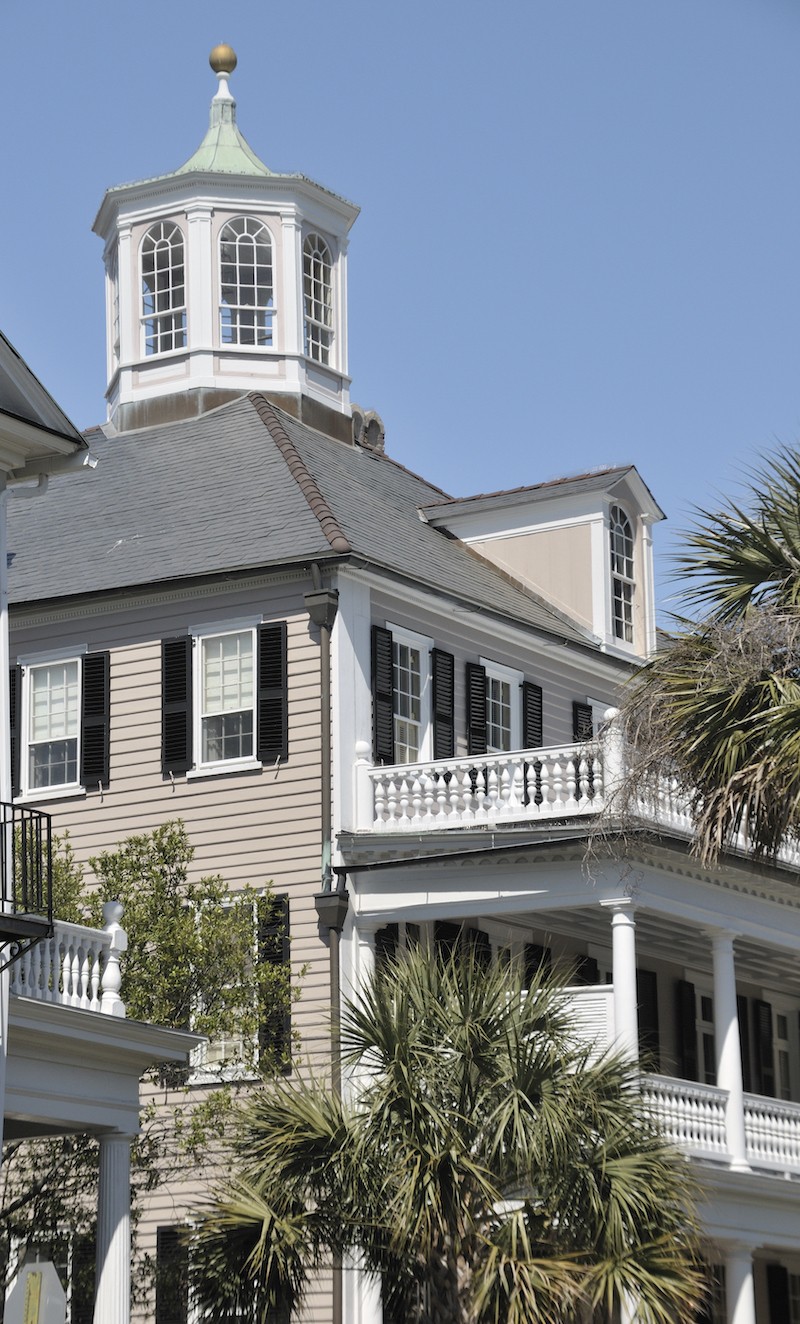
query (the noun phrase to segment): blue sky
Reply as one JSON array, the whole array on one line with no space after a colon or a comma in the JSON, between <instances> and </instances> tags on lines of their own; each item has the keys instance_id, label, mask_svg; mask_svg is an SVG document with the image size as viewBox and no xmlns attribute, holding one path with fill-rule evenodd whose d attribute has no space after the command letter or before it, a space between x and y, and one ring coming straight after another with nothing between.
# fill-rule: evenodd
<instances>
[{"instance_id":1,"label":"blue sky","mask_svg":"<svg viewBox=\"0 0 800 1324\"><path fill-rule=\"evenodd\" d=\"M274 169L302 171L362 206L350 244L350 359L354 400L384 415L389 453L457 495L532 482L614 463L634 462L671 519L656 541L663 560L692 503L712 504L773 446L800 442L800 6L793 0L499 0L492 6L461 0L279 4L249 0L138 0L137 4L5 0L3 203L0 216L1 325L78 426L105 418L102 248L90 227L106 186L177 168L201 141L215 84L206 57L217 40L231 41L240 59L232 84L242 129L255 151Z\"/></svg>"}]
</instances>

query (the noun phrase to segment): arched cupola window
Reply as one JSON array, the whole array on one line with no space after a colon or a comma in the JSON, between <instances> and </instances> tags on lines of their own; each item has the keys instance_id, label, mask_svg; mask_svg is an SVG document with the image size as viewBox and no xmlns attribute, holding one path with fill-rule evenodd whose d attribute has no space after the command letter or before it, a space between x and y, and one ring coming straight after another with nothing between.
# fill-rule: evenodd
<instances>
[{"instance_id":1,"label":"arched cupola window","mask_svg":"<svg viewBox=\"0 0 800 1324\"><path fill-rule=\"evenodd\" d=\"M305 238L303 252L304 327L304 351L307 356L325 365L329 364L333 334L332 258L328 244L318 234L312 233Z\"/></svg>"},{"instance_id":2,"label":"arched cupola window","mask_svg":"<svg viewBox=\"0 0 800 1324\"><path fill-rule=\"evenodd\" d=\"M627 643L633 643L633 596L635 584L634 573L634 537L630 519L621 507L613 505L610 512L610 559L614 637Z\"/></svg>"},{"instance_id":3,"label":"arched cupola window","mask_svg":"<svg viewBox=\"0 0 800 1324\"><path fill-rule=\"evenodd\" d=\"M273 326L275 313L272 253L272 241L267 227L254 217L241 217L226 223L220 234L221 321L220 332L222 344L245 345L267 347L273 345Z\"/></svg>"},{"instance_id":4,"label":"arched cupola window","mask_svg":"<svg viewBox=\"0 0 800 1324\"><path fill-rule=\"evenodd\" d=\"M146 355L152 355L185 348L186 343L185 272L184 245L183 236L178 226L171 222L161 222L148 229L142 244L142 311Z\"/></svg>"}]
</instances>

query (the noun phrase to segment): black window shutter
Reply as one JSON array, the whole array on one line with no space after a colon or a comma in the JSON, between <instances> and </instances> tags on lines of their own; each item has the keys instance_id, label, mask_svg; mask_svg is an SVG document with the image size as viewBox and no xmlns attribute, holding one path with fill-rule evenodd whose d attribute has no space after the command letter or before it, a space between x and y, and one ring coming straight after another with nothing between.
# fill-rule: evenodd
<instances>
[{"instance_id":1,"label":"black window shutter","mask_svg":"<svg viewBox=\"0 0 800 1324\"><path fill-rule=\"evenodd\" d=\"M655 972L642 969L636 970L639 1037L639 1046L643 1069L651 1071L658 1071L660 1067L660 1044L657 987L657 976Z\"/></svg>"},{"instance_id":2,"label":"black window shutter","mask_svg":"<svg viewBox=\"0 0 800 1324\"><path fill-rule=\"evenodd\" d=\"M70 1288L71 1296L70 1318L73 1324L92 1324L94 1316L96 1243L95 1233L80 1233L73 1236L72 1245Z\"/></svg>"},{"instance_id":3,"label":"black window shutter","mask_svg":"<svg viewBox=\"0 0 800 1324\"><path fill-rule=\"evenodd\" d=\"M676 1006L679 1065L682 1079L698 1081L698 1063L695 988L691 982L679 979L676 984Z\"/></svg>"},{"instance_id":4,"label":"black window shutter","mask_svg":"<svg viewBox=\"0 0 800 1324\"><path fill-rule=\"evenodd\" d=\"M156 1281L155 1324L187 1324L189 1291L188 1286L188 1246L177 1227L157 1227L156 1254Z\"/></svg>"},{"instance_id":5,"label":"black window shutter","mask_svg":"<svg viewBox=\"0 0 800 1324\"><path fill-rule=\"evenodd\" d=\"M542 687L531 682L525 681L522 687L523 717L523 748L528 749L540 748L543 744L543 696Z\"/></svg>"},{"instance_id":6,"label":"black window shutter","mask_svg":"<svg viewBox=\"0 0 800 1324\"><path fill-rule=\"evenodd\" d=\"M491 961L491 943L487 933L475 927L467 927L463 933L463 939L472 953L475 963L483 969L487 968Z\"/></svg>"},{"instance_id":7,"label":"black window shutter","mask_svg":"<svg viewBox=\"0 0 800 1324\"><path fill-rule=\"evenodd\" d=\"M82 679L81 783L90 790L99 785L107 787L109 783L110 705L110 656L108 651L86 655L83 659Z\"/></svg>"},{"instance_id":8,"label":"black window shutter","mask_svg":"<svg viewBox=\"0 0 800 1324\"><path fill-rule=\"evenodd\" d=\"M373 756L376 764L392 765L395 760L393 698L393 644L391 632L383 627L373 625L372 630L372 682L373 704Z\"/></svg>"},{"instance_id":9,"label":"black window shutter","mask_svg":"<svg viewBox=\"0 0 800 1324\"><path fill-rule=\"evenodd\" d=\"M737 1013L739 1029L743 1087L746 1092L752 1092L752 1080L750 1042L750 1033L747 998L743 995L737 995Z\"/></svg>"},{"instance_id":10,"label":"black window shutter","mask_svg":"<svg viewBox=\"0 0 800 1324\"><path fill-rule=\"evenodd\" d=\"M22 688L22 667L12 665L9 676L10 742L11 770L11 787L13 796L17 796L20 792L20 708Z\"/></svg>"},{"instance_id":11,"label":"black window shutter","mask_svg":"<svg viewBox=\"0 0 800 1324\"><path fill-rule=\"evenodd\" d=\"M551 948L534 943L526 943L524 948L523 987L529 989L534 979L541 974L548 975L552 967Z\"/></svg>"},{"instance_id":12,"label":"black window shutter","mask_svg":"<svg viewBox=\"0 0 800 1324\"><path fill-rule=\"evenodd\" d=\"M380 928L375 935L375 967L379 973L385 970L387 964L395 960L397 956L399 940L399 926L396 922Z\"/></svg>"},{"instance_id":13,"label":"black window shutter","mask_svg":"<svg viewBox=\"0 0 800 1324\"><path fill-rule=\"evenodd\" d=\"M435 759L452 759L455 754L454 702L454 656L435 647L432 651L432 697L433 719L433 755Z\"/></svg>"},{"instance_id":14,"label":"black window shutter","mask_svg":"<svg viewBox=\"0 0 800 1324\"><path fill-rule=\"evenodd\" d=\"M789 1294L789 1278L787 1269L782 1265L775 1263L767 1263L766 1270L768 1303L770 1324L787 1324L792 1319Z\"/></svg>"},{"instance_id":15,"label":"black window shutter","mask_svg":"<svg viewBox=\"0 0 800 1324\"><path fill-rule=\"evenodd\" d=\"M593 714L591 705L577 701L573 701L573 739L577 742L584 742L592 739L594 733L593 728Z\"/></svg>"},{"instance_id":16,"label":"black window shutter","mask_svg":"<svg viewBox=\"0 0 800 1324\"><path fill-rule=\"evenodd\" d=\"M775 1078L773 1048L772 1005L765 1001L754 999L752 1004L755 1047L755 1074L756 1092L767 1097L775 1097Z\"/></svg>"},{"instance_id":17,"label":"black window shutter","mask_svg":"<svg viewBox=\"0 0 800 1324\"><path fill-rule=\"evenodd\" d=\"M449 959L452 955L461 933L461 926L452 922L437 920L434 925L434 944L437 956L443 960Z\"/></svg>"},{"instance_id":18,"label":"black window shutter","mask_svg":"<svg viewBox=\"0 0 800 1324\"><path fill-rule=\"evenodd\" d=\"M262 625L258 631L258 652L257 757L261 762L272 763L279 759L286 760L288 756L288 683L287 660L287 627L285 621Z\"/></svg>"},{"instance_id":19,"label":"black window shutter","mask_svg":"<svg viewBox=\"0 0 800 1324\"><path fill-rule=\"evenodd\" d=\"M599 968L597 960L586 954L578 957L577 959L574 978L574 982L579 985L594 985L599 984L600 980L599 975Z\"/></svg>"},{"instance_id":20,"label":"black window shutter","mask_svg":"<svg viewBox=\"0 0 800 1324\"><path fill-rule=\"evenodd\" d=\"M164 774L188 771L192 766L192 640L188 635L179 638L162 641L162 770Z\"/></svg>"},{"instance_id":21,"label":"black window shutter","mask_svg":"<svg viewBox=\"0 0 800 1324\"><path fill-rule=\"evenodd\" d=\"M290 959L290 926L289 897L284 893L259 899L258 905L258 958L261 963L281 967L288 970ZM291 1037L291 1019L290 1002L271 1011L265 1017L259 1030L259 1047L262 1052L269 1053L275 1062L287 1072L291 1069L290 1057Z\"/></svg>"},{"instance_id":22,"label":"black window shutter","mask_svg":"<svg viewBox=\"0 0 800 1324\"><path fill-rule=\"evenodd\" d=\"M467 731L468 751L469 755L481 755L487 753L486 671L480 664L468 662L466 666L467 716Z\"/></svg>"}]
</instances>

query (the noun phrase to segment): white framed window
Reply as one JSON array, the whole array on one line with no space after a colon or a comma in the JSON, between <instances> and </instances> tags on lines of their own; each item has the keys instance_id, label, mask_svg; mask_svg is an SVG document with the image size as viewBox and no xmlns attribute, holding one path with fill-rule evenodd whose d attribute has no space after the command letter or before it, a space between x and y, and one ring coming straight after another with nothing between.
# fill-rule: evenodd
<instances>
[{"instance_id":1,"label":"white framed window","mask_svg":"<svg viewBox=\"0 0 800 1324\"><path fill-rule=\"evenodd\" d=\"M256 628L249 626L232 630L203 632L196 635L195 660L196 673L195 688L197 706L195 726L199 737L197 757L197 767L207 768L224 763L252 763L255 759L255 726L256 684L255 680Z\"/></svg>"},{"instance_id":2,"label":"white framed window","mask_svg":"<svg viewBox=\"0 0 800 1324\"><path fill-rule=\"evenodd\" d=\"M186 348L186 312L184 239L180 229L174 222L160 222L149 229L143 239L141 253L142 275L142 318L145 354L149 356Z\"/></svg>"},{"instance_id":3,"label":"white framed window","mask_svg":"<svg viewBox=\"0 0 800 1324\"><path fill-rule=\"evenodd\" d=\"M240 345L266 348L272 346L275 313L272 244L270 233L266 225L258 219L245 216L230 221L221 230L219 243L220 265L220 337L222 345Z\"/></svg>"},{"instance_id":4,"label":"white framed window","mask_svg":"<svg viewBox=\"0 0 800 1324\"><path fill-rule=\"evenodd\" d=\"M524 677L523 673L484 658L479 658L486 674L486 727L487 753L508 752L522 747L520 692Z\"/></svg>"},{"instance_id":5,"label":"white framed window","mask_svg":"<svg viewBox=\"0 0 800 1324\"><path fill-rule=\"evenodd\" d=\"M333 338L333 308L332 257L330 248L324 239L315 232L305 237L303 252L304 336L304 352L310 358L325 365L330 363Z\"/></svg>"},{"instance_id":6,"label":"white framed window","mask_svg":"<svg viewBox=\"0 0 800 1324\"><path fill-rule=\"evenodd\" d=\"M59 787L77 786L79 782L80 754L80 659L75 658L31 666L27 671L26 758L24 789L29 793Z\"/></svg>"},{"instance_id":7,"label":"white framed window","mask_svg":"<svg viewBox=\"0 0 800 1324\"><path fill-rule=\"evenodd\" d=\"M798 1005L796 1001L765 991L765 996L771 1004L772 1012L773 1055L775 1082L775 1098L788 1101L795 1100L800 1096L800 1046L797 1041Z\"/></svg>"},{"instance_id":8,"label":"white framed window","mask_svg":"<svg viewBox=\"0 0 800 1324\"><path fill-rule=\"evenodd\" d=\"M393 710L395 762L399 764L413 763L430 756L431 749L430 728L430 678L433 641L429 638L387 623L392 636L393 692Z\"/></svg>"},{"instance_id":9,"label":"white framed window","mask_svg":"<svg viewBox=\"0 0 800 1324\"><path fill-rule=\"evenodd\" d=\"M624 510L619 505L612 505L609 519L612 616L614 638L627 644L633 644L633 604L635 585L634 562L634 541L632 524Z\"/></svg>"}]
</instances>

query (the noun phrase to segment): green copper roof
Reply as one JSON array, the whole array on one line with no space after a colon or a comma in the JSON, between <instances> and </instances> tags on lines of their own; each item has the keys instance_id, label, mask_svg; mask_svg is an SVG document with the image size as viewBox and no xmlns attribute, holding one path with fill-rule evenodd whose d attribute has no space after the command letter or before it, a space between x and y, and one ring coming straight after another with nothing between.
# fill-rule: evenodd
<instances>
[{"instance_id":1,"label":"green copper roof","mask_svg":"<svg viewBox=\"0 0 800 1324\"><path fill-rule=\"evenodd\" d=\"M209 128L198 149L174 174L179 175L197 171L238 175L269 176L273 173L254 153L239 130L236 121L236 103L230 94L224 78L211 104Z\"/></svg>"}]
</instances>

